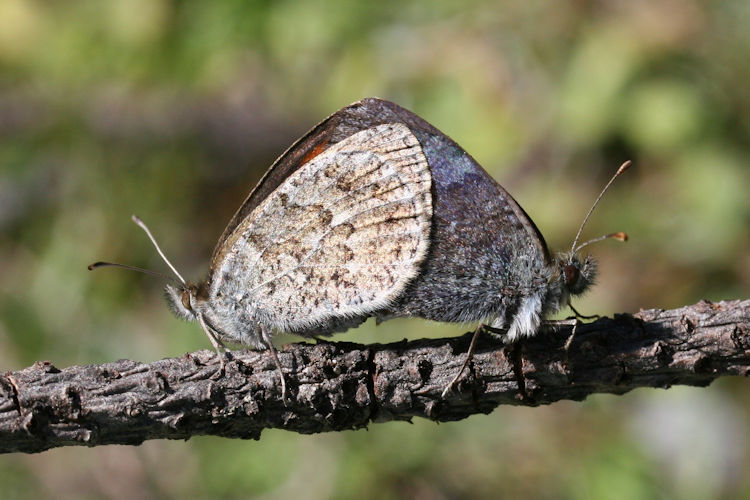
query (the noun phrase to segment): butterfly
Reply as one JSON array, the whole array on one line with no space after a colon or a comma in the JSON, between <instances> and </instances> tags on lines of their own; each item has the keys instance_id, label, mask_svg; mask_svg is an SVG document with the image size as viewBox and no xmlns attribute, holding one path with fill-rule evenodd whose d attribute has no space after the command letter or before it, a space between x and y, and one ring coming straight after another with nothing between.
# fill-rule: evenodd
<instances>
[{"instance_id":1,"label":"butterfly","mask_svg":"<svg viewBox=\"0 0 750 500\"><path fill-rule=\"evenodd\" d=\"M207 278L199 283L186 282L166 258L146 226L135 217L180 281L166 287L167 300L177 316L198 322L219 353L225 340L260 349L269 349L281 375L282 399L286 394L285 378L271 340L277 330L310 338L330 335L357 326L371 316L381 321L397 317L417 317L444 322L481 322L473 338L483 329L502 331L507 342L534 335L542 320L591 287L597 271L594 258L579 253L586 244L609 237L625 239L624 233L614 233L577 246L587 215L570 251L552 256L538 228L511 195L453 140L413 113L389 101L369 97L337 111L307 133L278 158L236 212L219 239L212 256ZM627 161L608 185L628 166ZM446 391L459 379L460 371ZM96 263L89 268L112 264Z\"/></svg>"}]
</instances>

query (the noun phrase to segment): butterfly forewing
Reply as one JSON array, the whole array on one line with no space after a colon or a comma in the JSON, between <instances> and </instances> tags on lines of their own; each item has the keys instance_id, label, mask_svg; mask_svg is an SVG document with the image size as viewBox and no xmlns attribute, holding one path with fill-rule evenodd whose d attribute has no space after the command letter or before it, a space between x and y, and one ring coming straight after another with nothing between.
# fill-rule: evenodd
<instances>
[{"instance_id":1,"label":"butterfly forewing","mask_svg":"<svg viewBox=\"0 0 750 500\"><path fill-rule=\"evenodd\" d=\"M237 290L235 279L241 283L245 299L278 329L298 331L324 323L330 318L362 315L386 306L400 294L415 275L428 250L432 211L431 176L425 156L417 139L405 125L393 123L365 129L333 145L295 171L241 223L224 242L232 249L221 255L222 260L214 263L214 281L211 286L211 294L221 294L223 290Z\"/></svg>"}]
</instances>

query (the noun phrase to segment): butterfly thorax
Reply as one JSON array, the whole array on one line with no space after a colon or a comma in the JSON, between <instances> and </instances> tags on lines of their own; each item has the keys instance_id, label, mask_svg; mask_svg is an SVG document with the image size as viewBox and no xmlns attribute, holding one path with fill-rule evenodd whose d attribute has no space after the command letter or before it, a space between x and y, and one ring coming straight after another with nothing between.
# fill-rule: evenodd
<instances>
[{"instance_id":1,"label":"butterfly thorax","mask_svg":"<svg viewBox=\"0 0 750 500\"><path fill-rule=\"evenodd\" d=\"M172 310L178 317L192 321L200 321L206 325L216 337L225 341L234 342L259 348L264 347L260 337L260 330L257 318L249 317L246 311L238 311L234 305L234 301L223 293L212 292L208 283L204 282L200 284L186 284L180 287L167 285L165 291L167 300Z\"/></svg>"},{"instance_id":2,"label":"butterfly thorax","mask_svg":"<svg viewBox=\"0 0 750 500\"><path fill-rule=\"evenodd\" d=\"M596 271L596 262L590 257L571 253L560 254L553 258L551 263L541 266L535 265L538 261L532 261L529 266L523 266L523 259L515 260L506 281L516 293L500 293L503 299L497 313L489 322L492 327L506 329L506 340L512 342L520 338L531 336L535 334L543 320L569 304L570 297L581 294L592 285Z\"/></svg>"}]
</instances>

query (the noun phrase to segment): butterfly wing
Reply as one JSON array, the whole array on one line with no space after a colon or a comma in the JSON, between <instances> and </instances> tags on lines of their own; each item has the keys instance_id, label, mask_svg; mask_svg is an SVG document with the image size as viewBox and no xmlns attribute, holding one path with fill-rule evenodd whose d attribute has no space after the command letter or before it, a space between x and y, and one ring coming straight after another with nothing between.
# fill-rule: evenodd
<instances>
[{"instance_id":1,"label":"butterfly wing","mask_svg":"<svg viewBox=\"0 0 750 500\"><path fill-rule=\"evenodd\" d=\"M386 123L402 123L417 137L427 160L432 177L432 198L433 214L431 244L420 273L411 283L399 302L382 312L382 316L419 316L441 321L469 321L513 314L519 303L517 295L531 292L523 289L526 278L512 275L513 271L529 269L528 276L536 274L533 269L550 265L551 258L543 237L533 222L515 200L467 153L451 139L417 115L391 102L375 98L368 98L341 109L316 126L287 150L273 165L250 194L227 227L214 252L212 272L229 248L224 242L259 204L308 161L325 152L329 147L360 131Z\"/></svg>"},{"instance_id":2,"label":"butterfly wing","mask_svg":"<svg viewBox=\"0 0 750 500\"><path fill-rule=\"evenodd\" d=\"M401 124L384 124L362 130L336 143L308 160L273 189L224 240L225 252L212 270L211 295L215 297L231 295L234 300L255 311L260 320L279 329L304 334L321 330L341 319L359 317L391 305L416 275L429 247L432 207L430 170L419 142L407 127Z\"/></svg>"}]
</instances>

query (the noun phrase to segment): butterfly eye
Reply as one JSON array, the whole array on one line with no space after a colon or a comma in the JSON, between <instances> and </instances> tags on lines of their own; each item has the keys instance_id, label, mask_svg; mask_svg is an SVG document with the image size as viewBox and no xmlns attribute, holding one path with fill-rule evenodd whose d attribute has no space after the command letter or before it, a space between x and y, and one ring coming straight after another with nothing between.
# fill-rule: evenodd
<instances>
[{"instance_id":1,"label":"butterfly eye","mask_svg":"<svg viewBox=\"0 0 750 500\"><path fill-rule=\"evenodd\" d=\"M191 304L190 301L190 295L188 291L184 291L181 297L181 301L183 306L188 310L192 310Z\"/></svg>"},{"instance_id":2,"label":"butterfly eye","mask_svg":"<svg viewBox=\"0 0 750 500\"><path fill-rule=\"evenodd\" d=\"M572 264L566 264L563 269L565 281L566 285L571 286L575 284L578 281L580 273L579 269L576 265Z\"/></svg>"}]
</instances>

